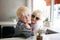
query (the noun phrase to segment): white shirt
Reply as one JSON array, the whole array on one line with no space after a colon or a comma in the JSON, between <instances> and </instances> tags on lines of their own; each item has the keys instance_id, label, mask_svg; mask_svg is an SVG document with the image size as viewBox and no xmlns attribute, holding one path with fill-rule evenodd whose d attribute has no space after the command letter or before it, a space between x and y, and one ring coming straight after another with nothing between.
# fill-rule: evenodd
<instances>
[{"instance_id":1,"label":"white shirt","mask_svg":"<svg viewBox=\"0 0 60 40\"><path fill-rule=\"evenodd\" d=\"M34 28L33 32L35 33L39 30L42 25L42 22L40 21L38 21L34 24L32 24L33 29Z\"/></svg>"}]
</instances>

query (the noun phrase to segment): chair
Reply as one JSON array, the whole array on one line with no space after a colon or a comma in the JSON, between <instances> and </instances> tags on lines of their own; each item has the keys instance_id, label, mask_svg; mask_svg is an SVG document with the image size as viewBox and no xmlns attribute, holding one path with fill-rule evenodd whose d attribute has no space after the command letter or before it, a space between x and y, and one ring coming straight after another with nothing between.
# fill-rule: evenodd
<instances>
[{"instance_id":1,"label":"chair","mask_svg":"<svg viewBox=\"0 0 60 40\"><path fill-rule=\"evenodd\" d=\"M12 26L3 26L2 33L2 37L4 38L8 38L13 37L14 31L14 27Z\"/></svg>"}]
</instances>

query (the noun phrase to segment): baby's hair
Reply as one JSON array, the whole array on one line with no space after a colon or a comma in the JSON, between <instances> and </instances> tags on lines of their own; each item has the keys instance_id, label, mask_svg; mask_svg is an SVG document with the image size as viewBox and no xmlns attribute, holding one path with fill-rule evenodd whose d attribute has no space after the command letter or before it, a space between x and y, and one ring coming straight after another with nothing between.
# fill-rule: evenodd
<instances>
[{"instance_id":1,"label":"baby's hair","mask_svg":"<svg viewBox=\"0 0 60 40\"><path fill-rule=\"evenodd\" d=\"M34 10L36 11L33 11L32 15L42 16L40 15L42 15L42 11L38 10Z\"/></svg>"},{"instance_id":2,"label":"baby's hair","mask_svg":"<svg viewBox=\"0 0 60 40\"><path fill-rule=\"evenodd\" d=\"M21 12L29 11L28 10L28 8L24 6L20 7L19 7L17 11L17 16L20 16Z\"/></svg>"}]
</instances>

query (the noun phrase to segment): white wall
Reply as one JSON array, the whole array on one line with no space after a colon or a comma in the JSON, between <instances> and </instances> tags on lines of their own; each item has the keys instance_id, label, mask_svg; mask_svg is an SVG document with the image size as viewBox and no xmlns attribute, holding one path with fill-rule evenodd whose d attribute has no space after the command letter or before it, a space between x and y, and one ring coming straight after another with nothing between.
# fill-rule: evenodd
<instances>
[{"instance_id":1,"label":"white wall","mask_svg":"<svg viewBox=\"0 0 60 40\"><path fill-rule=\"evenodd\" d=\"M0 0L0 21L6 21L10 18L8 17L15 16L16 16L16 11L19 6L26 6L26 0Z\"/></svg>"}]
</instances>

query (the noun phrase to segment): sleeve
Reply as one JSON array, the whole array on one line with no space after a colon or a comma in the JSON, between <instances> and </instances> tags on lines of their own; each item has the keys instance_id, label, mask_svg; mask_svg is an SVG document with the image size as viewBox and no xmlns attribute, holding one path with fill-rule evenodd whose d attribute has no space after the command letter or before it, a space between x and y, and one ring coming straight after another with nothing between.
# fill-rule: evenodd
<instances>
[{"instance_id":1,"label":"sleeve","mask_svg":"<svg viewBox=\"0 0 60 40\"><path fill-rule=\"evenodd\" d=\"M23 24L20 22L18 22L16 26L16 27L15 31L20 32L23 30Z\"/></svg>"},{"instance_id":2,"label":"sleeve","mask_svg":"<svg viewBox=\"0 0 60 40\"><path fill-rule=\"evenodd\" d=\"M38 21L34 26L34 32L36 32L40 29L42 28L42 24L44 24L40 21Z\"/></svg>"}]
</instances>

